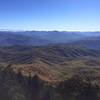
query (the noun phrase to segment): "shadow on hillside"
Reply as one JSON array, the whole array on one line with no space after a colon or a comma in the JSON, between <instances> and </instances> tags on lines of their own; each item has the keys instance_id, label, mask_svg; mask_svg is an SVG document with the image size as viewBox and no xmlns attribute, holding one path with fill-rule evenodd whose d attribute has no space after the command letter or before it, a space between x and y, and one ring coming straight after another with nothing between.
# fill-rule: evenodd
<instances>
[{"instance_id":1,"label":"shadow on hillside","mask_svg":"<svg viewBox=\"0 0 100 100\"><path fill-rule=\"evenodd\" d=\"M66 100L68 97L68 100L100 100L100 90L99 86L95 83L96 84L93 84L90 78L90 77L83 75L85 76L78 75L73 76L72 78L67 80L63 82L58 85L57 89L59 89L58 92L59 90L62 95L63 99L64 100Z\"/></svg>"}]
</instances>

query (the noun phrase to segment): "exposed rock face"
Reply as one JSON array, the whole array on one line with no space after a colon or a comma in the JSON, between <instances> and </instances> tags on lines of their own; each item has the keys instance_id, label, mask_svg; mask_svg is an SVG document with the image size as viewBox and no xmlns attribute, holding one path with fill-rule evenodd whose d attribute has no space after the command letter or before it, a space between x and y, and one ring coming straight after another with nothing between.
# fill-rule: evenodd
<instances>
[{"instance_id":1,"label":"exposed rock face","mask_svg":"<svg viewBox=\"0 0 100 100\"><path fill-rule=\"evenodd\" d=\"M16 74L8 68L7 68L4 70L0 71L0 96L1 100L56 100L52 98L55 98L52 96L56 94L53 92L55 92L54 88L49 85L47 85L49 84L39 79L40 78L36 75L33 76L35 77L27 77L23 76L20 72Z\"/></svg>"},{"instance_id":2,"label":"exposed rock face","mask_svg":"<svg viewBox=\"0 0 100 100\"><path fill-rule=\"evenodd\" d=\"M24 76L20 71L17 73L13 72L11 67L10 64L7 68L3 69L0 70L0 99L3 100L100 100L100 90L98 86L92 86L92 84L86 80L84 81L79 77L77 77L60 82L59 84L53 85L47 81L41 79L38 75L39 74L34 74L34 76Z\"/></svg>"}]
</instances>

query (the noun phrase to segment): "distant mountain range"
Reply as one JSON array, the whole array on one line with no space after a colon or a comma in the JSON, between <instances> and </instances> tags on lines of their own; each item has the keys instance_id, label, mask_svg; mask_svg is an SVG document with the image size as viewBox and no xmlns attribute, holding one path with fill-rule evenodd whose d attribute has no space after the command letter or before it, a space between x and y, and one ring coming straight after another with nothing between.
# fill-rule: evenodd
<instances>
[{"instance_id":1,"label":"distant mountain range","mask_svg":"<svg viewBox=\"0 0 100 100\"><path fill-rule=\"evenodd\" d=\"M23 46L24 45L28 46L31 45L35 46L36 45L44 45L50 43L48 40L40 38L40 37L34 35L33 37L27 35L27 36L23 34L17 34L17 32L0 32L0 46L9 46L18 45Z\"/></svg>"},{"instance_id":2,"label":"distant mountain range","mask_svg":"<svg viewBox=\"0 0 100 100\"><path fill-rule=\"evenodd\" d=\"M61 44L71 44L76 45L89 47L94 48L100 49L99 42L100 44L100 32L71 32L61 31L63 32L55 31L21 31L17 32L9 31L0 31L0 46L13 46L17 45L22 46L37 46L46 45Z\"/></svg>"},{"instance_id":3,"label":"distant mountain range","mask_svg":"<svg viewBox=\"0 0 100 100\"><path fill-rule=\"evenodd\" d=\"M70 43L71 44L74 46L76 45L77 46L86 47L91 49L100 50L100 36L95 36L97 37L91 37L85 38L81 40Z\"/></svg>"}]
</instances>

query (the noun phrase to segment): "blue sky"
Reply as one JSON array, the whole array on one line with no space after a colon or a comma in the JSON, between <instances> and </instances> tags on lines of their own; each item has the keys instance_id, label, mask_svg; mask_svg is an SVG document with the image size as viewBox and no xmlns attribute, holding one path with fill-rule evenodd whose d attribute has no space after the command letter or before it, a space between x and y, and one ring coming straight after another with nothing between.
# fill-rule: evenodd
<instances>
[{"instance_id":1,"label":"blue sky","mask_svg":"<svg viewBox=\"0 0 100 100\"><path fill-rule=\"evenodd\" d=\"M17 30L52 30L69 31L100 31L100 0L0 0L0 29Z\"/></svg>"}]
</instances>

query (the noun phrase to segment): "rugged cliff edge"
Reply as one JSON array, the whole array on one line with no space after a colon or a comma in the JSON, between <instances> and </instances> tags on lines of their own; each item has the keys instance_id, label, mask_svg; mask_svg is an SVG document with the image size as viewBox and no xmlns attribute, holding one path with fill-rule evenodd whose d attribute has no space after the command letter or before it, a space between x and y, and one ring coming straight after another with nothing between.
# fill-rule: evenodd
<instances>
[{"instance_id":1,"label":"rugged cliff edge","mask_svg":"<svg viewBox=\"0 0 100 100\"><path fill-rule=\"evenodd\" d=\"M40 79L38 75L34 74L31 78L31 76L24 76L20 70L18 73L16 73L12 70L10 66L6 67L8 68L2 69L1 68L0 75L0 99L3 100L51 100L52 96L54 95L53 90L54 92L54 88L47 83L49 82L46 82Z\"/></svg>"},{"instance_id":2,"label":"rugged cliff edge","mask_svg":"<svg viewBox=\"0 0 100 100\"><path fill-rule=\"evenodd\" d=\"M42 72L41 73L41 69L34 69L34 72L32 69L29 69L32 68L32 66L29 68L29 64L27 67L28 68L27 70L28 72L24 71L27 69L25 67L23 67L23 70L21 66L17 67L17 70L15 65L13 68L11 65L9 65L6 67L1 68L0 73L0 99L3 100L100 100L100 90L98 85L96 84L92 84L89 78L85 78L78 76L77 75L69 79L60 81L56 80L57 79L53 76L54 74L49 75L51 76L46 75L46 73L47 69L46 69ZM48 74L50 74L49 72ZM47 78L48 76L48 80Z\"/></svg>"}]
</instances>

